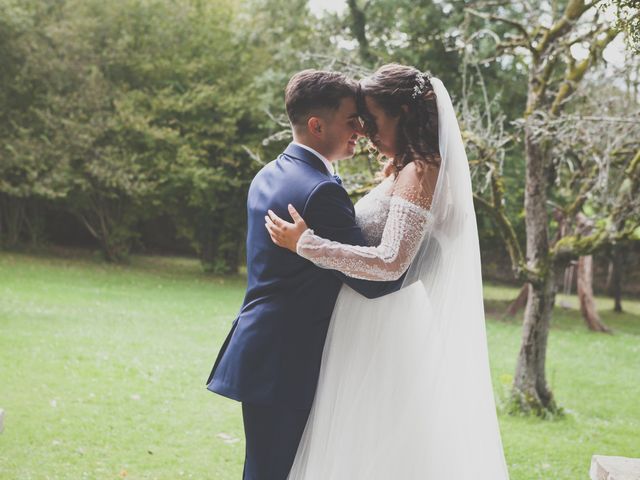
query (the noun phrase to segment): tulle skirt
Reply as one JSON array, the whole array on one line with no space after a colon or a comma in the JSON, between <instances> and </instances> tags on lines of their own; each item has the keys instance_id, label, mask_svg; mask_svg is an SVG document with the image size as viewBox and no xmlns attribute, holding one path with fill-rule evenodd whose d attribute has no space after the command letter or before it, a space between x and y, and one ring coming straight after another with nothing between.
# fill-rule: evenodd
<instances>
[{"instance_id":1,"label":"tulle skirt","mask_svg":"<svg viewBox=\"0 0 640 480\"><path fill-rule=\"evenodd\" d=\"M458 348L448 348L450 331L432 320L431 301L419 281L395 293L375 300L368 300L345 285L340 292L333 314L325 345L316 397L288 480L358 480L420 479L447 480L502 480L508 478L499 432L489 375L467 385L460 384L466 362L487 360L470 358L475 352L465 352L464 338L460 338Z\"/></svg>"}]
</instances>

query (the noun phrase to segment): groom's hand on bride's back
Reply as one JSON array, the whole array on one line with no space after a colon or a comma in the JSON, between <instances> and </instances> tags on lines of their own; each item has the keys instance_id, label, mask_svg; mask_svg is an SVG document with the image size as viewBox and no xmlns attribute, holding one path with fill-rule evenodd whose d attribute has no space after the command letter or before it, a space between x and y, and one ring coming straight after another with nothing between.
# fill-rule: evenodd
<instances>
[{"instance_id":1,"label":"groom's hand on bride's back","mask_svg":"<svg viewBox=\"0 0 640 480\"><path fill-rule=\"evenodd\" d=\"M273 242L277 245L296 253L297 244L299 239L308 228L304 220L293 206L289 203L288 210L293 220L293 224L281 218L271 210L268 210L268 214L265 218L265 225Z\"/></svg>"}]
</instances>

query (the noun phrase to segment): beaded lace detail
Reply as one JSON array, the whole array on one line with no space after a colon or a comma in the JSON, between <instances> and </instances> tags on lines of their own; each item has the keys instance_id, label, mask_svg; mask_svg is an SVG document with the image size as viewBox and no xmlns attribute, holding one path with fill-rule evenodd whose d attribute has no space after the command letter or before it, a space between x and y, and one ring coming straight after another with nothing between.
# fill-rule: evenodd
<instances>
[{"instance_id":1,"label":"beaded lace detail","mask_svg":"<svg viewBox=\"0 0 640 480\"><path fill-rule=\"evenodd\" d=\"M344 244L319 237L310 228L304 232L297 243L297 253L320 267L337 270L351 277L369 280L395 280L403 274L414 259L432 217L428 209L431 204L431 197L435 183L435 176L418 174L414 168L404 167L395 182L390 179L385 180L356 204L357 222L370 246L355 246Z\"/></svg>"},{"instance_id":2,"label":"beaded lace detail","mask_svg":"<svg viewBox=\"0 0 640 480\"><path fill-rule=\"evenodd\" d=\"M355 205L356 221L362 232L367 246L372 246L380 244L389 212L391 195L393 188L393 181L392 177L388 177L359 200Z\"/></svg>"}]
</instances>

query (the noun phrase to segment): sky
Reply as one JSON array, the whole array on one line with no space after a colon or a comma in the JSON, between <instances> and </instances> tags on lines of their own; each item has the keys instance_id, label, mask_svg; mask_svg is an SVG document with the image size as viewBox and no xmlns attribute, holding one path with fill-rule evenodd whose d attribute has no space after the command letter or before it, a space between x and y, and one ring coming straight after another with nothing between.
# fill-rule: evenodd
<instances>
[{"instance_id":1,"label":"sky","mask_svg":"<svg viewBox=\"0 0 640 480\"><path fill-rule=\"evenodd\" d=\"M346 0L310 0L309 5L311 12L317 15L321 14L323 11L336 12L340 12L346 8Z\"/></svg>"}]
</instances>

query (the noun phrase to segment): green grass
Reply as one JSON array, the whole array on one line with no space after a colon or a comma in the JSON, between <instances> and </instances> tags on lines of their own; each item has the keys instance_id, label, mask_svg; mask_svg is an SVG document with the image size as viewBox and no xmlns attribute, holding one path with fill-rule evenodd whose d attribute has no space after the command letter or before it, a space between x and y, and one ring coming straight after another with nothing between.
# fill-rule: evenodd
<instances>
[{"instance_id":1,"label":"green grass","mask_svg":"<svg viewBox=\"0 0 640 480\"><path fill-rule=\"evenodd\" d=\"M203 384L244 295L244 278L207 278L192 259L135 256L127 267L107 265L75 250L70 258L0 253L0 407L5 410L5 430L0 436L0 479L240 479L244 453L240 404L208 392ZM502 437L512 480L587 478L591 454L640 456L640 301L625 300L626 315L609 313L610 300L597 299L604 321L616 330L614 335L588 333L576 309L556 309L549 344L547 374L558 401L568 415L551 421L500 414ZM505 401L520 343L520 319L499 320L506 304L517 292L511 288L488 285L485 289L488 318L487 327L494 385L499 406Z\"/></svg>"},{"instance_id":2,"label":"green grass","mask_svg":"<svg viewBox=\"0 0 640 480\"><path fill-rule=\"evenodd\" d=\"M557 400L567 413L564 417L549 421L500 414L500 424L505 452L512 480L547 479L587 479L592 454L640 457L640 301L624 300L623 305L628 313L616 314L611 311L614 302L608 299L596 298L601 317L614 331L613 335L599 334L588 331L577 308L577 298L561 296L557 299L567 301L573 309L555 308L549 340L547 362L547 378ZM500 300L512 298L517 294L517 290L487 285L485 292L488 316L487 328L494 389L499 403L505 405L520 345L521 316L507 321L498 320L508 303Z\"/></svg>"}]
</instances>

